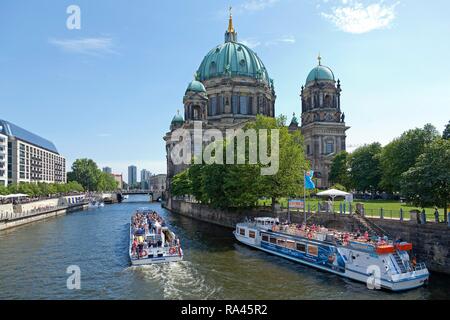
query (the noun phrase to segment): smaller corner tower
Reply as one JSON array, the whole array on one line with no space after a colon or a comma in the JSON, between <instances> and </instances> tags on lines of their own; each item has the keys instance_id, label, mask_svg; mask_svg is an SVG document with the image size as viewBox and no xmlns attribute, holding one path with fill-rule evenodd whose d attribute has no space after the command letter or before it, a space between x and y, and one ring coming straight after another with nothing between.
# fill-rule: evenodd
<instances>
[{"instance_id":1,"label":"smaller corner tower","mask_svg":"<svg viewBox=\"0 0 450 320\"><path fill-rule=\"evenodd\" d=\"M184 109L185 119L187 122L194 121L206 121L208 116L207 112L208 106L208 99L206 89L202 83L198 79L197 73L194 80L189 84L187 89L183 98Z\"/></svg>"},{"instance_id":2,"label":"smaller corner tower","mask_svg":"<svg viewBox=\"0 0 450 320\"><path fill-rule=\"evenodd\" d=\"M307 78L306 83L301 89L301 102L302 106L301 129L305 142L307 157L311 164L312 168L317 174L319 188L325 188L330 187L330 183L328 179L332 160L337 153L346 150L346 130L350 129L345 124L345 116L341 109L341 87L340 80L336 80L333 72L329 67L322 65L322 59L320 55L318 57L318 64L309 74Z\"/></svg>"}]
</instances>

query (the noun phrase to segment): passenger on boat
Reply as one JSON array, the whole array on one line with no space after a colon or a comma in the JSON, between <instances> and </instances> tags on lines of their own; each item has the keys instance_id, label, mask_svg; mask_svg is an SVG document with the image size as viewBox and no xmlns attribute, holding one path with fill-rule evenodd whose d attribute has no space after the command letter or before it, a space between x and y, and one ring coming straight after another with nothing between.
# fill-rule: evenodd
<instances>
[{"instance_id":1,"label":"passenger on boat","mask_svg":"<svg viewBox=\"0 0 450 320\"><path fill-rule=\"evenodd\" d=\"M132 243L132 254L134 255L136 253L136 249L138 245L138 243L136 239L135 237Z\"/></svg>"}]
</instances>

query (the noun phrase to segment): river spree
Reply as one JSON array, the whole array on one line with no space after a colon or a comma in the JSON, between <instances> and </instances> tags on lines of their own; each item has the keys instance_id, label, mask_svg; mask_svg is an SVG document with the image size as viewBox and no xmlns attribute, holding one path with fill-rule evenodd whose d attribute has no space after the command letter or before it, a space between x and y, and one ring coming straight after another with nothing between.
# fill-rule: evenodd
<instances>
[{"instance_id":1,"label":"river spree","mask_svg":"<svg viewBox=\"0 0 450 320\"><path fill-rule=\"evenodd\" d=\"M294 263L242 245L235 241L230 229L220 227L172 214L158 205L146 202L147 197L131 196L128 202L71 214L35 223L0 233L0 299L449 299L450 277L432 274L428 287L402 293L367 290L365 285ZM170 264L135 267L130 267L128 254L129 220L133 211L141 207L148 207L159 212L166 220L170 228L180 237L185 256L184 261ZM67 290L66 281L70 275L66 273L67 268L73 265L79 266L81 273L81 290Z\"/></svg>"}]
</instances>

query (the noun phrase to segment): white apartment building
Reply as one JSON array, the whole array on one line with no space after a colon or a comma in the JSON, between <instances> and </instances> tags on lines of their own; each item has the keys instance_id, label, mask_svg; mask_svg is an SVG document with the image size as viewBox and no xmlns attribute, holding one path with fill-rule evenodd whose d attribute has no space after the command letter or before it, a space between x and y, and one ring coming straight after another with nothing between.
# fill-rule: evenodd
<instances>
[{"instance_id":1,"label":"white apartment building","mask_svg":"<svg viewBox=\"0 0 450 320\"><path fill-rule=\"evenodd\" d=\"M6 186L8 181L8 136L1 133L1 126L0 129L0 186Z\"/></svg>"},{"instance_id":2,"label":"white apartment building","mask_svg":"<svg viewBox=\"0 0 450 320\"><path fill-rule=\"evenodd\" d=\"M7 176L8 184L13 183L29 182L60 183L66 183L66 167L65 158L61 156L52 142L43 138L7 121L0 120L0 134L7 136L7 151L8 155L7 162Z\"/></svg>"}]
</instances>

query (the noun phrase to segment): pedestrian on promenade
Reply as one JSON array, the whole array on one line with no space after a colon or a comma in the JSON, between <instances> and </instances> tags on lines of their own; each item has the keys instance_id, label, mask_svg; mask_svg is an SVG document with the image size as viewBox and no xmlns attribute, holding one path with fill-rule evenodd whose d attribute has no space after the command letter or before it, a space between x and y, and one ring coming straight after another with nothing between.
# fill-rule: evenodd
<instances>
[{"instance_id":1,"label":"pedestrian on promenade","mask_svg":"<svg viewBox=\"0 0 450 320\"><path fill-rule=\"evenodd\" d=\"M426 213L424 208L421 213L421 216L422 224L425 224L426 222Z\"/></svg>"},{"instance_id":2,"label":"pedestrian on promenade","mask_svg":"<svg viewBox=\"0 0 450 320\"><path fill-rule=\"evenodd\" d=\"M434 216L435 214L435 219L436 223L437 223L441 222L439 220L439 211L437 207L435 207L435 211Z\"/></svg>"}]
</instances>

